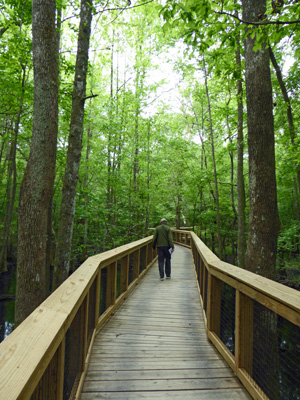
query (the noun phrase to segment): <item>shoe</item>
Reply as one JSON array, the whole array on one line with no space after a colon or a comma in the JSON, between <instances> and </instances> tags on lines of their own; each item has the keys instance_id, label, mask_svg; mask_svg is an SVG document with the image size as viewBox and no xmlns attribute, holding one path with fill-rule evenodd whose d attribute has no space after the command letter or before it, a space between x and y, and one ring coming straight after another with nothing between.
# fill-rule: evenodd
<instances>
[{"instance_id":1,"label":"shoe","mask_svg":"<svg viewBox=\"0 0 300 400\"><path fill-rule=\"evenodd\" d=\"M163 279L165 278L160 278L161 281L165 280Z\"/></svg>"},{"instance_id":2,"label":"shoe","mask_svg":"<svg viewBox=\"0 0 300 400\"><path fill-rule=\"evenodd\" d=\"M171 276L167 276L166 279L171 279Z\"/></svg>"}]
</instances>

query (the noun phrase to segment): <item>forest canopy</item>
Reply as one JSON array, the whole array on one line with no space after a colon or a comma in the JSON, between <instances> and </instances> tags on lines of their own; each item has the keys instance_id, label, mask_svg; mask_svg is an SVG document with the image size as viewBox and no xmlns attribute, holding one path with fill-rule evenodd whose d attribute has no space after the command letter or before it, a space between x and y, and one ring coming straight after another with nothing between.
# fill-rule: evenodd
<instances>
[{"instance_id":1,"label":"forest canopy","mask_svg":"<svg viewBox=\"0 0 300 400\"><path fill-rule=\"evenodd\" d=\"M192 227L204 242L225 261L244 267L252 259L250 245L261 229L272 240L275 273L268 274L274 279L297 286L299 282L300 182L299 122L300 118L299 25L300 4L296 1L260 1L259 10L251 14L251 0L219 2L186 0L182 2L174 1L55 1L48 10L38 8L35 1L8 0L0 2L0 203L0 274L16 267L26 270L23 258L28 258L28 242L36 243L39 237L45 237L43 273L34 271L45 282L37 303L49 293L49 270L55 273L52 288L58 285L89 256L148 235L164 216L173 227ZM264 67L256 65L258 71L265 69L271 85L260 94L259 88L266 79L259 75L251 78L251 53L264 59ZM45 234L25 228L28 208L36 215ZM43 57L38 58L42 40L49 40L48 62L42 67ZM47 11L45 18L51 25L46 36L36 19ZM255 192L256 153L260 160L260 192ZM40 215L35 209L46 192L48 201ZM260 109L264 112L269 107L269 118L256 119ZM269 172L274 179L271 195L268 188ZM260 211L261 227L253 227ZM264 203L256 204L255 196L263 199ZM267 91L268 100L261 100ZM49 129L49 137L43 134Z\"/></svg>"}]
</instances>

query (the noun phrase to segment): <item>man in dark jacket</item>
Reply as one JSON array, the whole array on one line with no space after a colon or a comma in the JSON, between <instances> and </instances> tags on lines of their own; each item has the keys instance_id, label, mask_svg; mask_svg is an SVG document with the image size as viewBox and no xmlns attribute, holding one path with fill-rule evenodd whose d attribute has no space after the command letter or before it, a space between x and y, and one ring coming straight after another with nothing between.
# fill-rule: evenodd
<instances>
[{"instance_id":1,"label":"man in dark jacket","mask_svg":"<svg viewBox=\"0 0 300 400\"><path fill-rule=\"evenodd\" d=\"M160 222L160 226L156 227L152 242L153 251L155 251L155 247L157 247L158 253L158 262L160 278L162 281L164 278L164 272L165 270L167 280L171 278L171 254L174 250L174 245L171 231L169 226L166 225L167 221L164 217Z\"/></svg>"}]
</instances>

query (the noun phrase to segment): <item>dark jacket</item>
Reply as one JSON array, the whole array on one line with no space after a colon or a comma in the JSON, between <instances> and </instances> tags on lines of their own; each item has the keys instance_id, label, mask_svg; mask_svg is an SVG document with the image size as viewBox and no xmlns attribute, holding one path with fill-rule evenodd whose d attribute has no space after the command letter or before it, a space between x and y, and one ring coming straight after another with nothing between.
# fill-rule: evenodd
<instances>
[{"instance_id":1,"label":"dark jacket","mask_svg":"<svg viewBox=\"0 0 300 400\"><path fill-rule=\"evenodd\" d=\"M166 247L170 247L174 248L174 245L171 230L167 225L163 224L160 225L155 228L155 232L153 236L152 245L153 249L155 249L155 247L161 247L165 246Z\"/></svg>"}]
</instances>

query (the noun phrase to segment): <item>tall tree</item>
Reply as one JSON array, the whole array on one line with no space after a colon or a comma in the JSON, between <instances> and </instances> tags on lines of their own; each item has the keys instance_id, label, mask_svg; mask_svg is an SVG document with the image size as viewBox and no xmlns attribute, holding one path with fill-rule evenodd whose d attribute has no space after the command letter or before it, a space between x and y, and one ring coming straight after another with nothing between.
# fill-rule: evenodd
<instances>
[{"instance_id":1,"label":"tall tree","mask_svg":"<svg viewBox=\"0 0 300 400\"><path fill-rule=\"evenodd\" d=\"M246 202L245 197L244 170L244 152L243 113L243 95L242 72L241 55L240 32L238 32L236 36L236 63L238 76L237 81L237 183L238 205L238 239L237 237L238 266L245 269L246 235L246 227L245 206Z\"/></svg>"},{"instance_id":2,"label":"tall tree","mask_svg":"<svg viewBox=\"0 0 300 400\"><path fill-rule=\"evenodd\" d=\"M276 58L274 53L270 45L269 49L270 59L275 70L277 78L283 97L286 107L287 120L289 129L291 143L293 148L295 148L295 141L296 137L294 123L292 110L290 98L282 74L281 69L276 59ZM299 163L295 167L295 173L297 177L294 188L296 208L296 217L299 221L300 217L300 213L299 206L298 197L300 193L300 168Z\"/></svg>"},{"instance_id":3,"label":"tall tree","mask_svg":"<svg viewBox=\"0 0 300 400\"><path fill-rule=\"evenodd\" d=\"M249 216L249 235L246 256L246 269L270 278L274 278L275 272L279 222L277 206L277 200L275 166L274 135L274 129L272 91L268 49L265 42L261 43L261 48L255 51L254 47L256 43L258 34L263 35L263 32L259 32L254 28L253 34L248 34L245 39L245 68L247 111L248 139L249 167L249 201L250 205ZM242 0L244 21L258 22L260 17L265 15L266 7L266 0Z\"/></svg>"},{"instance_id":4,"label":"tall tree","mask_svg":"<svg viewBox=\"0 0 300 400\"><path fill-rule=\"evenodd\" d=\"M16 324L21 323L46 297L47 289L46 268L47 264L48 226L49 221L48 212L52 202L52 196L55 173L57 131L58 127L58 66L55 21L55 0L44 2L40 0L32 0L32 26L33 48L34 82L34 101L32 139L29 158L21 187L19 206L18 258L17 269L16 308Z\"/></svg>"},{"instance_id":5,"label":"tall tree","mask_svg":"<svg viewBox=\"0 0 300 400\"><path fill-rule=\"evenodd\" d=\"M212 154L212 158L214 174L215 193L216 211L217 232L218 236L218 244L219 258L223 259L222 258L223 253L223 249L221 233L220 208L219 195L216 164L215 156L214 139L211 112L210 98L208 89L207 74L204 53L203 56L203 68L205 84L207 100L209 120L210 130L210 134Z\"/></svg>"},{"instance_id":6,"label":"tall tree","mask_svg":"<svg viewBox=\"0 0 300 400\"><path fill-rule=\"evenodd\" d=\"M68 277L69 271L74 221L78 174L81 156L85 99L86 95L86 84L88 65L88 58L92 16L92 4L91 0L81 0L80 23L78 37L78 44L75 71L72 100L72 105L68 149L63 188L62 193L62 200L60 212L60 222L57 241L55 260L55 277L54 286L57 287Z\"/></svg>"}]
</instances>

